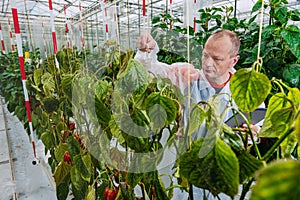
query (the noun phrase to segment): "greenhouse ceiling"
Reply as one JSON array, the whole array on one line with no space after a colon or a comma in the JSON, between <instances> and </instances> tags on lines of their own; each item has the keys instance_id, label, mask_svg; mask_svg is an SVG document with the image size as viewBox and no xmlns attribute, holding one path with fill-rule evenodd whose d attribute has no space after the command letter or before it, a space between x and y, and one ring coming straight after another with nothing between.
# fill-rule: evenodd
<instances>
[{"instance_id":1,"label":"greenhouse ceiling","mask_svg":"<svg viewBox=\"0 0 300 200\"><path fill-rule=\"evenodd\" d=\"M60 26L64 26L66 19L70 19L76 23L80 20L80 13L82 16L82 20L86 20L87 23L101 23L102 19L101 14L103 10L104 1L108 7L115 6L119 17L120 17L121 22L127 23L129 17L131 23L135 22L137 26L143 26L143 20L138 21L142 16L142 8L143 0L90 0L52 0L53 13L55 25ZM40 24L42 20L46 25L50 18L49 0L1 0L0 24L7 23L9 17L11 17L11 7L18 8L19 20L21 24L31 23ZM156 14L168 12L172 9L174 15L178 17L183 17L183 12L186 2L185 0L145 0L148 12L148 17L151 18ZM250 10L256 1L254 0L202 0L201 2L198 0L200 6L236 6L236 15L242 17L246 17L250 14ZM289 0L289 5L295 9L300 9L300 0ZM186 0L191 4L198 1L192 0Z\"/></svg>"},{"instance_id":2,"label":"greenhouse ceiling","mask_svg":"<svg viewBox=\"0 0 300 200\"><path fill-rule=\"evenodd\" d=\"M33 41L42 39L42 33L49 37L54 29L62 38L65 34L66 25L73 32L84 32L85 38L90 38L93 40L104 40L107 22L111 30L118 28L118 32L120 36L126 34L126 37L131 38L137 37L141 30L151 27L151 19L159 14L170 13L183 21L188 18L192 18L198 10L200 8L215 6L231 6L235 8L234 15L240 19L249 18L251 15L251 7L255 4L256 0L163 0L74 0L0 0L0 23L4 38L10 37L7 32L14 29L13 25L12 8L16 9L18 13L18 19L22 36ZM288 0L290 9L300 10L300 0ZM145 17L143 14L143 4L145 7ZM51 1L52 9L48 8Z\"/></svg>"}]
</instances>

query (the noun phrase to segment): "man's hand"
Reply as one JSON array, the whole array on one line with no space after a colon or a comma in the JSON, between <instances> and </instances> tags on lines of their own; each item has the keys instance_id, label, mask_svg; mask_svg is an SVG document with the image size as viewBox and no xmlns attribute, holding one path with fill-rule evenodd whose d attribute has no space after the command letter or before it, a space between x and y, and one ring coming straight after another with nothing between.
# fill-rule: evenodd
<instances>
[{"instance_id":1,"label":"man's hand","mask_svg":"<svg viewBox=\"0 0 300 200\"><path fill-rule=\"evenodd\" d=\"M260 143L258 142L259 140L257 136L260 129L257 125L250 124L250 126L254 139L257 142L255 143ZM251 138L247 124L243 123L241 126L241 129L242 133L246 133L247 132L249 133L248 136L248 143L251 144L252 144L252 140Z\"/></svg>"},{"instance_id":2,"label":"man's hand","mask_svg":"<svg viewBox=\"0 0 300 200\"><path fill-rule=\"evenodd\" d=\"M155 48L156 44L155 40L153 38L149 33L145 31L146 32L141 33L141 34L137 39L136 43L136 47L141 51L148 52L148 53L153 49Z\"/></svg>"}]
</instances>

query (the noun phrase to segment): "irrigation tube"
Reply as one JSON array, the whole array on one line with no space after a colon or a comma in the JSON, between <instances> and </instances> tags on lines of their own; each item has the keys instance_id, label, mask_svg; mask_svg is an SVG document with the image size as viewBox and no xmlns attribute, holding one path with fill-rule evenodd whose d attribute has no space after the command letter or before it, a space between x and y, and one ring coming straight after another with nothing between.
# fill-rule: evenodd
<instances>
[{"instance_id":1,"label":"irrigation tube","mask_svg":"<svg viewBox=\"0 0 300 200\"><path fill-rule=\"evenodd\" d=\"M32 162L32 164L36 165L38 160L36 154L35 142L33 138L33 129L31 115L30 103L29 101L28 92L26 86L26 76L24 66L24 60L22 47L22 43L20 30L18 18L18 13L17 8L14 8L13 5L16 5L12 3L12 13L13 17L15 34L16 38L18 54L19 59L21 76L22 80L24 95L25 99L25 103L28 120L30 132L29 138L32 144L33 152L35 161L34 159Z\"/></svg>"}]
</instances>

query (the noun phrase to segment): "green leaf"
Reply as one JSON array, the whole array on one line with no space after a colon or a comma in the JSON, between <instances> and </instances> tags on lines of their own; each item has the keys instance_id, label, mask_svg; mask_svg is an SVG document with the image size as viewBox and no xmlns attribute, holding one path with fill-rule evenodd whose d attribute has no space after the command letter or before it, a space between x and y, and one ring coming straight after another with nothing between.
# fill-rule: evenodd
<instances>
[{"instance_id":1,"label":"green leaf","mask_svg":"<svg viewBox=\"0 0 300 200\"><path fill-rule=\"evenodd\" d=\"M282 158L290 158L292 153L294 150L298 142L295 132L291 132L293 133L291 134L280 144L281 150L280 150Z\"/></svg>"},{"instance_id":2,"label":"green leaf","mask_svg":"<svg viewBox=\"0 0 300 200\"><path fill-rule=\"evenodd\" d=\"M66 162L63 161L59 162L58 166L57 166L53 175L57 186L58 185L59 185L64 178L68 175L72 167Z\"/></svg>"},{"instance_id":3,"label":"green leaf","mask_svg":"<svg viewBox=\"0 0 300 200\"><path fill-rule=\"evenodd\" d=\"M165 96L162 96L160 93L156 92L151 94L150 94L146 100L146 109L148 113L148 114L151 118L151 121L155 121L156 116L157 117L164 121L165 125L171 124L170 123L175 120L179 111L179 105L176 100L170 98ZM165 113L167 117L165 121ZM158 104L159 106L154 106ZM150 110L151 112L151 117L150 114Z\"/></svg>"},{"instance_id":4,"label":"green leaf","mask_svg":"<svg viewBox=\"0 0 300 200\"><path fill-rule=\"evenodd\" d=\"M192 110L190 114L189 124L189 128L188 133L190 135L192 134L200 127L204 120L206 116L206 114L202 107L198 105L195 105L195 106Z\"/></svg>"},{"instance_id":5,"label":"green leaf","mask_svg":"<svg viewBox=\"0 0 300 200\"><path fill-rule=\"evenodd\" d=\"M290 25L286 28L288 29L284 29L281 31L281 35L287 44L288 44L289 48L294 55L299 59L300 59L300 31L298 27L294 25Z\"/></svg>"},{"instance_id":6,"label":"green leaf","mask_svg":"<svg viewBox=\"0 0 300 200\"><path fill-rule=\"evenodd\" d=\"M73 161L75 156L80 154L80 146L77 140L73 137L68 137L67 142L68 147L70 155L72 158Z\"/></svg>"},{"instance_id":7,"label":"green leaf","mask_svg":"<svg viewBox=\"0 0 300 200\"><path fill-rule=\"evenodd\" d=\"M224 123L222 127L221 138L225 143L235 150L240 151L243 149L242 143L241 139L237 133L233 131L231 127Z\"/></svg>"},{"instance_id":8,"label":"green leaf","mask_svg":"<svg viewBox=\"0 0 300 200\"><path fill-rule=\"evenodd\" d=\"M72 100L72 83L74 75L72 74L64 74L62 77L61 83L62 89L62 90L67 97L71 100Z\"/></svg>"},{"instance_id":9,"label":"green leaf","mask_svg":"<svg viewBox=\"0 0 300 200\"><path fill-rule=\"evenodd\" d=\"M295 134L298 141L298 149L297 147L298 156L299 158L300 146L299 144L300 140L300 115L298 115L297 119L295 121L295 129L294 134Z\"/></svg>"},{"instance_id":10,"label":"green leaf","mask_svg":"<svg viewBox=\"0 0 300 200\"><path fill-rule=\"evenodd\" d=\"M287 23L288 19L288 8L283 6L278 6L280 7L276 7L274 10L274 18L281 22L281 24L283 24Z\"/></svg>"},{"instance_id":11,"label":"green leaf","mask_svg":"<svg viewBox=\"0 0 300 200\"><path fill-rule=\"evenodd\" d=\"M117 81L118 90L122 92L122 94L131 94L138 91L143 91L147 88L143 87L147 84L147 80L148 74L144 66L136 60L132 59L129 62L128 66L123 70L125 71L119 71L118 76L117 74L118 83Z\"/></svg>"},{"instance_id":12,"label":"green leaf","mask_svg":"<svg viewBox=\"0 0 300 200\"><path fill-rule=\"evenodd\" d=\"M49 98L45 98L42 103L43 103L44 108L47 113L49 114L55 111L57 111L57 110L59 106L59 101L54 97L47 97Z\"/></svg>"},{"instance_id":13,"label":"green leaf","mask_svg":"<svg viewBox=\"0 0 300 200\"><path fill-rule=\"evenodd\" d=\"M261 73L257 72L251 68L244 68L237 71L233 76L230 82L230 89L232 93L232 97L240 109L244 112L252 112L263 103L267 96L271 90L271 84L267 76Z\"/></svg>"},{"instance_id":14,"label":"green leaf","mask_svg":"<svg viewBox=\"0 0 300 200\"><path fill-rule=\"evenodd\" d=\"M298 10L292 10L290 11L291 13L291 20L296 21L300 21L300 11Z\"/></svg>"},{"instance_id":15,"label":"green leaf","mask_svg":"<svg viewBox=\"0 0 300 200\"><path fill-rule=\"evenodd\" d=\"M283 76L284 80L291 84L291 86L298 87L300 87L300 64L291 64L284 68L283 72Z\"/></svg>"},{"instance_id":16,"label":"green leaf","mask_svg":"<svg viewBox=\"0 0 300 200\"><path fill-rule=\"evenodd\" d=\"M241 151L237 157L238 157L239 163L239 179L241 184L245 182L250 180L258 169L260 169L263 165L262 161L258 160L247 151Z\"/></svg>"},{"instance_id":17,"label":"green leaf","mask_svg":"<svg viewBox=\"0 0 300 200\"><path fill-rule=\"evenodd\" d=\"M86 181L82 178L80 170L77 169L77 167L72 167L70 171L71 179L72 184L77 190L81 190L87 185Z\"/></svg>"},{"instance_id":18,"label":"green leaf","mask_svg":"<svg viewBox=\"0 0 300 200\"><path fill-rule=\"evenodd\" d=\"M262 0L258 0L254 5L252 8L251 13L253 13L259 10L262 6Z\"/></svg>"},{"instance_id":19,"label":"green leaf","mask_svg":"<svg viewBox=\"0 0 300 200\"><path fill-rule=\"evenodd\" d=\"M69 184L70 177L68 174L61 182L60 184L56 186L56 192L57 200L66 200L68 196L69 192L70 185Z\"/></svg>"},{"instance_id":20,"label":"green leaf","mask_svg":"<svg viewBox=\"0 0 300 200\"><path fill-rule=\"evenodd\" d=\"M97 83L95 85L95 95L96 95L98 99L103 99L101 98L106 97L109 87L109 85L107 81L105 81L99 80L101 81L97 81Z\"/></svg>"},{"instance_id":21,"label":"green leaf","mask_svg":"<svg viewBox=\"0 0 300 200\"><path fill-rule=\"evenodd\" d=\"M95 200L95 190L93 185L89 185L88 187L88 191L85 199L88 200Z\"/></svg>"},{"instance_id":22,"label":"green leaf","mask_svg":"<svg viewBox=\"0 0 300 200\"><path fill-rule=\"evenodd\" d=\"M131 186L129 187L133 188L142 180L143 176L143 174L141 173L127 173L126 178L126 182Z\"/></svg>"},{"instance_id":23,"label":"green leaf","mask_svg":"<svg viewBox=\"0 0 300 200\"><path fill-rule=\"evenodd\" d=\"M262 38L267 39L271 38L272 36L272 35L278 26L277 26L273 24L274 25L269 25L263 28L262 34Z\"/></svg>"},{"instance_id":24,"label":"green leaf","mask_svg":"<svg viewBox=\"0 0 300 200\"><path fill-rule=\"evenodd\" d=\"M298 95L300 94L298 90L298 89L293 88L295 89L290 89L290 93L289 91L288 96L287 98L284 93L278 93L271 97L269 104L269 107L266 114L263 126L259 133L259 136L264 137L278 137L284 134L294 121L295 113L296 112L295 107L297 108L299 106L299 102L300 100ZM296 105L292 106L291 104L287 99L288 98Z\"/></svg>"},{"instance_id":25,"label":"green leaf","mask_svg":"<svg viewBox=\"0 0 300 200\"><path fill-rule=\"evenodd\" d=\"M296 111L297 111L298 107L299 109L300 103L300 90L297 88L288 88L289 90L288 95L288 99L291 100L292 104L292 105L290 103L289 101L287 105L289 106L291 106L289 105L293 106Z\"/></svg>"},{"instance_id":26,"label":"green leaf","mask_svg":"<svg viewBox=\"0 0 300 200\"><path fill-rule=\"evenodd\" d=\"M288 200L293 199L298 199L300 195L300 178L299 180L300 174L300 162L291 160L287 161L280 160L272 163L267 167L262 169L258 174L257 180L257 184L253 187L253 191L251 197L252 200L257 200L266 199L271 200L284 199Z\"/></svg>"},{"instance_id":27,"label":"green leaf","mask_svg":"<svg viewBox=\"0 0 300 200\"><path fill-rule=\"evenodd\" d=\"M277 137L276 130L273 129L272 124L271 117L276 111L280 110L284 106L286 102L286 98L284 93L277 93L271 97L269 103L269 104L265 117L263 125L259 133L259 136L262 137Z\"/></svg>"},{"instance_id":28,"label":"green leaf","mask_svg":"<svg viewBox=\"0 0 300 200\"><path fill-rule=\"evenodd\" d=\"M48 120L49 120L48 115L45 111L42 111L41 119L40 122L41 126L45 128L46 126L47 128Z\"/></svg>"},{"instance_id":29,"label":"green leaf","mask_svg":"<svg viewBox=\"0 0 300 200\"><path fill-rule=\"evenodd\" d=\"M87 193L88 185L85 181L80 181L80 178L77 183L75 183L79 185L77 186L81 188L77 189L75 185L74 185L72 181L72 193L74 197L74 200L83 200L85 197Z\"/></svg>"},{"instance_id":30,"label":"green leaf","mask_svg":"<svg viewBox=\"0 0 300 200\"><path fill-rule=\"evenodd\" d=\"M168 196L167 196L163 186L160 182L158 177L156 178L152 181L153 183L154 189L157 196L157 199L162 199L167 200L168 198Z\"/></svg>"},{"instance_id":31,"label":"green leaf","mask_svg":"<svg viewBox=\"0 0 300 200\"><path fill-rule=\"evenodd\" d=\"M290 125L291 121L291 119L294 119L294 109L291 107L284 107L280 109L274 112L274 113L271 117L272 129L276 132L274 133L276 136L280 136L282 135L286 132Z\"/></svg>"},{"instance_id":32,"label":"green leaf","mask_svg":"<svg viewBox=\"0 0 300 200\"><path fill-rule=\"evenodd\" d=\"M50 132L44 132L43 134L42 132L41 139L46 148L49 149L53 148L55 145L55 140L54 135Z\"/></svg>"},{"instance_id":33,"label":"green leaf","mask_svg":"<svg viewBox=\"0 0 300 200\"><path fill-rule=\"evenodd\" d=\"M93 164L92 162L91 155L87 153L88 154L84 154L82 157L82 159L89 173L92 174L93 172Z\"/></svg>"},{"instance_id":34,"label":"green leaf","mask_svg":"<svg viewBox=\"0 0 300 200\"><path fill-rule=\"evenodd\" d=\"M101 126L102 124L103 128L107 127L111 117L111 115L110 111L101 100L96 97L95 98L95 111L100 124Z\"/></svg>"},{"instance_id":35,"label":"green leaf","mask_svg":"<svg viewBox=\"0 0 300 200\"><path fill-rule=\"evenodd\" d=\"M156 16L152 18L152 23L153 25L159 22L160 22L160 17L158 16Z\"/></svg>"},{"instance_id":36,"label":"green leaf","mask_svg":"<svg viewBox=\"0 0 300 200\"><path fill-rule=\"evenodd\" d=\"M109 123L109 126L112 134L114 138L116 138L118 142L122 145L124 144L125 140L123 136L122 137L122 132L120 128L116 123L116 122L113 118L113 116Z\"/></svg>"},{"instance_id":37,"label":"green leaf","mask_svg":"<svg viewBox=\"0 0 300 200\"><path fill-rule=\"evenodd\" d=\"M64 156L65 152L68 151L68 147L66 143L60 143L57 148L56 148L54 153L55 157L56 160L58 161L62 161Z\"/></svg>"},{"instance_id":38,"label":"green leaf","mask_svg":"<svg viewBox=\"0 0 300 200\"><path fill-rule=\"evenodd\" d=\"M43 89L46 96L52 96L53 92L54 94L55 88L55 82L52 75L49 73L44 73L41 79L41 81L43 85Z\"/></svg>"},{"instance_id":39,"label":"green leaf","mask_svg":"<svg viewBox=\"0 0 300 200\"><path fill-rule=\"evenodd\" d=\"M89 171L88 171L86 166L82 159L81 155L79 154L80 155L76 155L73 159L73 160L78 171L82 176L83 179L89 182L90 180L90 175Z\"/></svg>"},{"instance_id":40,"label":"green leaf","mask_svg":"<svg viewBox=\"0 0 300 200\"><path fill-rule=\"evenodd\" d=\"M200 138L195 142L190 150L182 155L180 161L180 172L183 176L187 178L190 183L196 186L201 188L208 189L214 196L222 192L232 197L236 195L238 191L239 179L239 169L238 162L237 158L231 148L225 144L222 140L218 138L216 144L212 150L204 158L199 158L199 152L202 146L205 139Z\"/></svg>"},{"instance_id":41,"label":"green leaf","mask_svg":"<svg viewBox=\"0 0 300 200\"><path fill-rule=\"evenodd\" d=\"M34 83L37 87L38 86L41 84L41 79L43 72L42 68L40 68L35 70L34 71Z\"/></svg>"}]
</instances>

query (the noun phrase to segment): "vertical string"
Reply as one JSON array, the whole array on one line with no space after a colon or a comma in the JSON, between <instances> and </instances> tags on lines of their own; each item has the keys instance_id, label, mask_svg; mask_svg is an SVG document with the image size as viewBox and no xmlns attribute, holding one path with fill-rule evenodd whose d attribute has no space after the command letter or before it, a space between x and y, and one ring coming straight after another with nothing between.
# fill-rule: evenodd
<instances>
[{"instance_id":1,"label":"vertical string","mask_svg":"<svg viewBox=\"0 0 300 200\"><path fill-rule=\"evenodd\" d=\"M13 39L13 34L12 33L11 26L9 18L8 19L8 27L10 40L12 52L15 52L15 47Z\"/></svg>"},{"instance_id":2,"label":"vertical string","mask_svg":"<svg viewBox=\"0 0 300 200\"><path fill-rule=\"evenodd\" d=\"M261 44L261 40L262 30L263 22L264 6L264 0L262 0L261 11L260 17L259 32L258 50L257 53L257 61L253 63L254 69L257 71L259 71L262 64L262 58L260 56Z\"/></svg>"},{"instance_id":3,"label":"vertical string","mask_svg":"<svg viewBox=\"0 0 300 200\"><path fill-rule=\"evenodd\" d=\"M144 31L147 30L146 25L146 0L142 0L142 14L144 27Z\"/></svg>"},{"instance_id":4,"label":"vertical string","mask_svg":"<svg viewBox=\"0 0 300 200\"><path fill-rule=\"evenodd\" d=\"M173 4L172 0L170 0L170 14L172 17L173 13ZM170 30L172 30L172 23L173 23L171 19L170 21Z\"/></svg>"},{"instance_id":5,"label":"vertical string","mask_svg":"<svg viewBox=\"0 0 300 200\"><path fill-rule=\"evenodd\" d=\"M103 16L105 27L106 38L104 39L106 39L106 43L108 42L109 38L109 29L108 25L107 12L107 4L106 0L103 0L103 4L101 1L101 5L103 12ZM107 53L109 51L109 47L107 44L106 49Z\"/></svg>"},{"instance_id":6,"label":"vertical string","mask_svg":"<svg viewBox=\"0 0 300 200\"><path fill-rule=\"evenodd\" d=\"M96 29L96 36L97 48L99 48L99 32L98 34L99 26L98 28L99 24L98 17L98 13L97 11L95 15L96 19L95 22L96 20L96 26L97 24Z\"/></svg>"},{"instance_id":7,"label":"vertical string","mask_svg":"<svg viewBox=\"0 0 300 200\"><path fill-rule=\"evenodd\" d=\"M79 6L78 4L79 9L80 23L79 28L80 38L83 50L85 48L85 44L84 35L83 29L82 14L82 9L80 0L79 1Z\"/></svg>"},{"instance_id":8,"label":"vertical string","mask_svg":"<svg viewBox=\"0 0 300 200\"><path fill-rule=\"evenodd\" d=\"M2 51L5 55L6 52L5 51L5 45L2 32L2 27L0 23L0 32L1 46Z\"/></svg>"},{"instance_id":9,"label":"vertical string","mask_svg":"<svg viewBox=\"0 0 300 200\"><path fill-rule=\"evenodd\" d=\"M264 5L264 0L262 0L262 4L260 18L260 24L259 35L258 48L257 59L261 58L260 57L261 40L262 31L263 21Z\"/></svg>"},{"instance_id":10,"label":"vertical string","mask_svg":"<svg viewBox=\"0 0 300 200\"><path fill-rule=\"evenodd\" d=\"M189 33L190 35L189 26L190 28L189 18L188 13L189 15L189 5L188 0L185 0L186 4L186 18L187 22L186 20L187 27L186 25L187 29L187 62L190 63L190 48ZM191 104L190 100L191 96L190 94L191 90L190 85L190 68L188 68L187 73L188 71L187 76L188 76L187 78L188 82L187 93L188 94L187 99L188 103L187 107L188 111L187 122L190 123L190 114Z\"/></svg>"},{"instance_id":11,"label":"vertical string","mask_svg":"<svg viewBox=\"0 0 300 200\"><path fill-rule=\"evenodd\" d=\"M28 30L29 34L28 35L30 43L30 50L34 52L35 53L34 49L35 43L34 45L34 40L32 39L32 35L30 26L29 17L28 13L27 8L26 0L24 0L24 4L26 17Z\"/></svg>"},{"instance_id":12,"label":"vertical string","mask_svg":"<svg viewBox=\"0 0 300 200\"><path fill-rule=\"evenodd\" d=\"M74 34L72 27L73 29L72 17L70 20L70 27L69 28L70 36L71 40L70 38L72 46L75 45L76 45L75 36L75 32Z\"/></svg>"},{"instance_id":13,"label":"vertical string","mask_svg":"<svg viewBox=\"0 0 300 200\"><path fill-rule=\"evenodd\" d=\"M116 40L117 44L120 44L119 38L119 34L118 19L118 12L116 2L114 4L114 18L115 28Z\"/></svg>"},{"instance_id":14,"label":"vertical string","mask_svg":"<svg viewBox=\"0 0 300 200\"><path fill-rule=\"evenodd\" d=\"M52 39L54 51L55 56L58 50L57 45L56 33L55 31L54 18L53 13L52 0L48 0L49 4L50 18L50 22L52 35Z\"/></svg>"},{"instance_id":15,"label":"vertical string","mask_svg":"<svg viewBox=\"0 0 300 200\"><path fill-rule=\"evenodd\" d=\"M193 5L194 9L194 13L193 11L194 15L193 21L194 23L194 32L195 34L197 30L196 23L196 18L197 20L196 16L197 10L196 12L197 5L196 7L197 1L198 0L194 0L194 7Z\"/></svg>"},{"instance_id":16,"label":"vertical string","mask_svg":"<svg viewBox=\"0 0 300 200\"><path fill-rule=\"evenodd\" d=\"M130 10L129 5L129 0L127 0L126 5L127 10L126 8L127 25L127 38L128 48L130 48L130 44L129 29L129 8Z\"/></svg>"},{"instance_id":17,"label":"vertical string","mask_svg":"<svg viewBox=\"0 0 300 200\"><path fill-rule=\"evenodd\" d=\"M52 4L52 0L48 0L49 4L50 18L50 22L51 28L52 38L54 53L55 65L58 70L59 68L59 63L56 58L57 50L58 52L57 43L55 28L54 21L53 9Z\"/></svg>"},{"instance_id":18,"label":"vertical string","mask_svg":"<svg viewBox=\"0 0 300 200\"><path fill-rule=\"evenodd\" d=\"M35 142L32 136L33 136L33 129L31 115L31 110L30 105L27 88L26 87L26 76L24 64L24 60L22 46L22 42L19 24L18 17L18 13L17 8L14 8L13 6L16 5L12 3L12 13L14 23L14 27L17 45L18 54L20 67L21 76L23 88L26 109L29 126L30 132L29 138L31 141L33 150L34 158L36 158L36 155Z\"/></svg>"},{"instance_id":19,"label":"vertical string","mask_svg":"<svg viewBox=\"0 0 300 200\"><path fill-rule=\"evenodd\" d=\"M67 48L70 48L71 46L69 38L69 30L67 18L66 7L66 5L64 5L64 9L65 23L65 29L66 43Z\"/></svg>"},{"instance_id":20,"label":"vertical string","mask_svg":"<svg viewBox=\"0 0 300 200\"><path fill-rule=\"evenodd\" d=\"M45 58L47 58L47 54L46 41L44 31L45 33L44 28L44 24L43 17L41 17L42 26L41 29L42 27L42 32L43 46L43 50L45 54Z\"/></svg>"}]
</instances>

